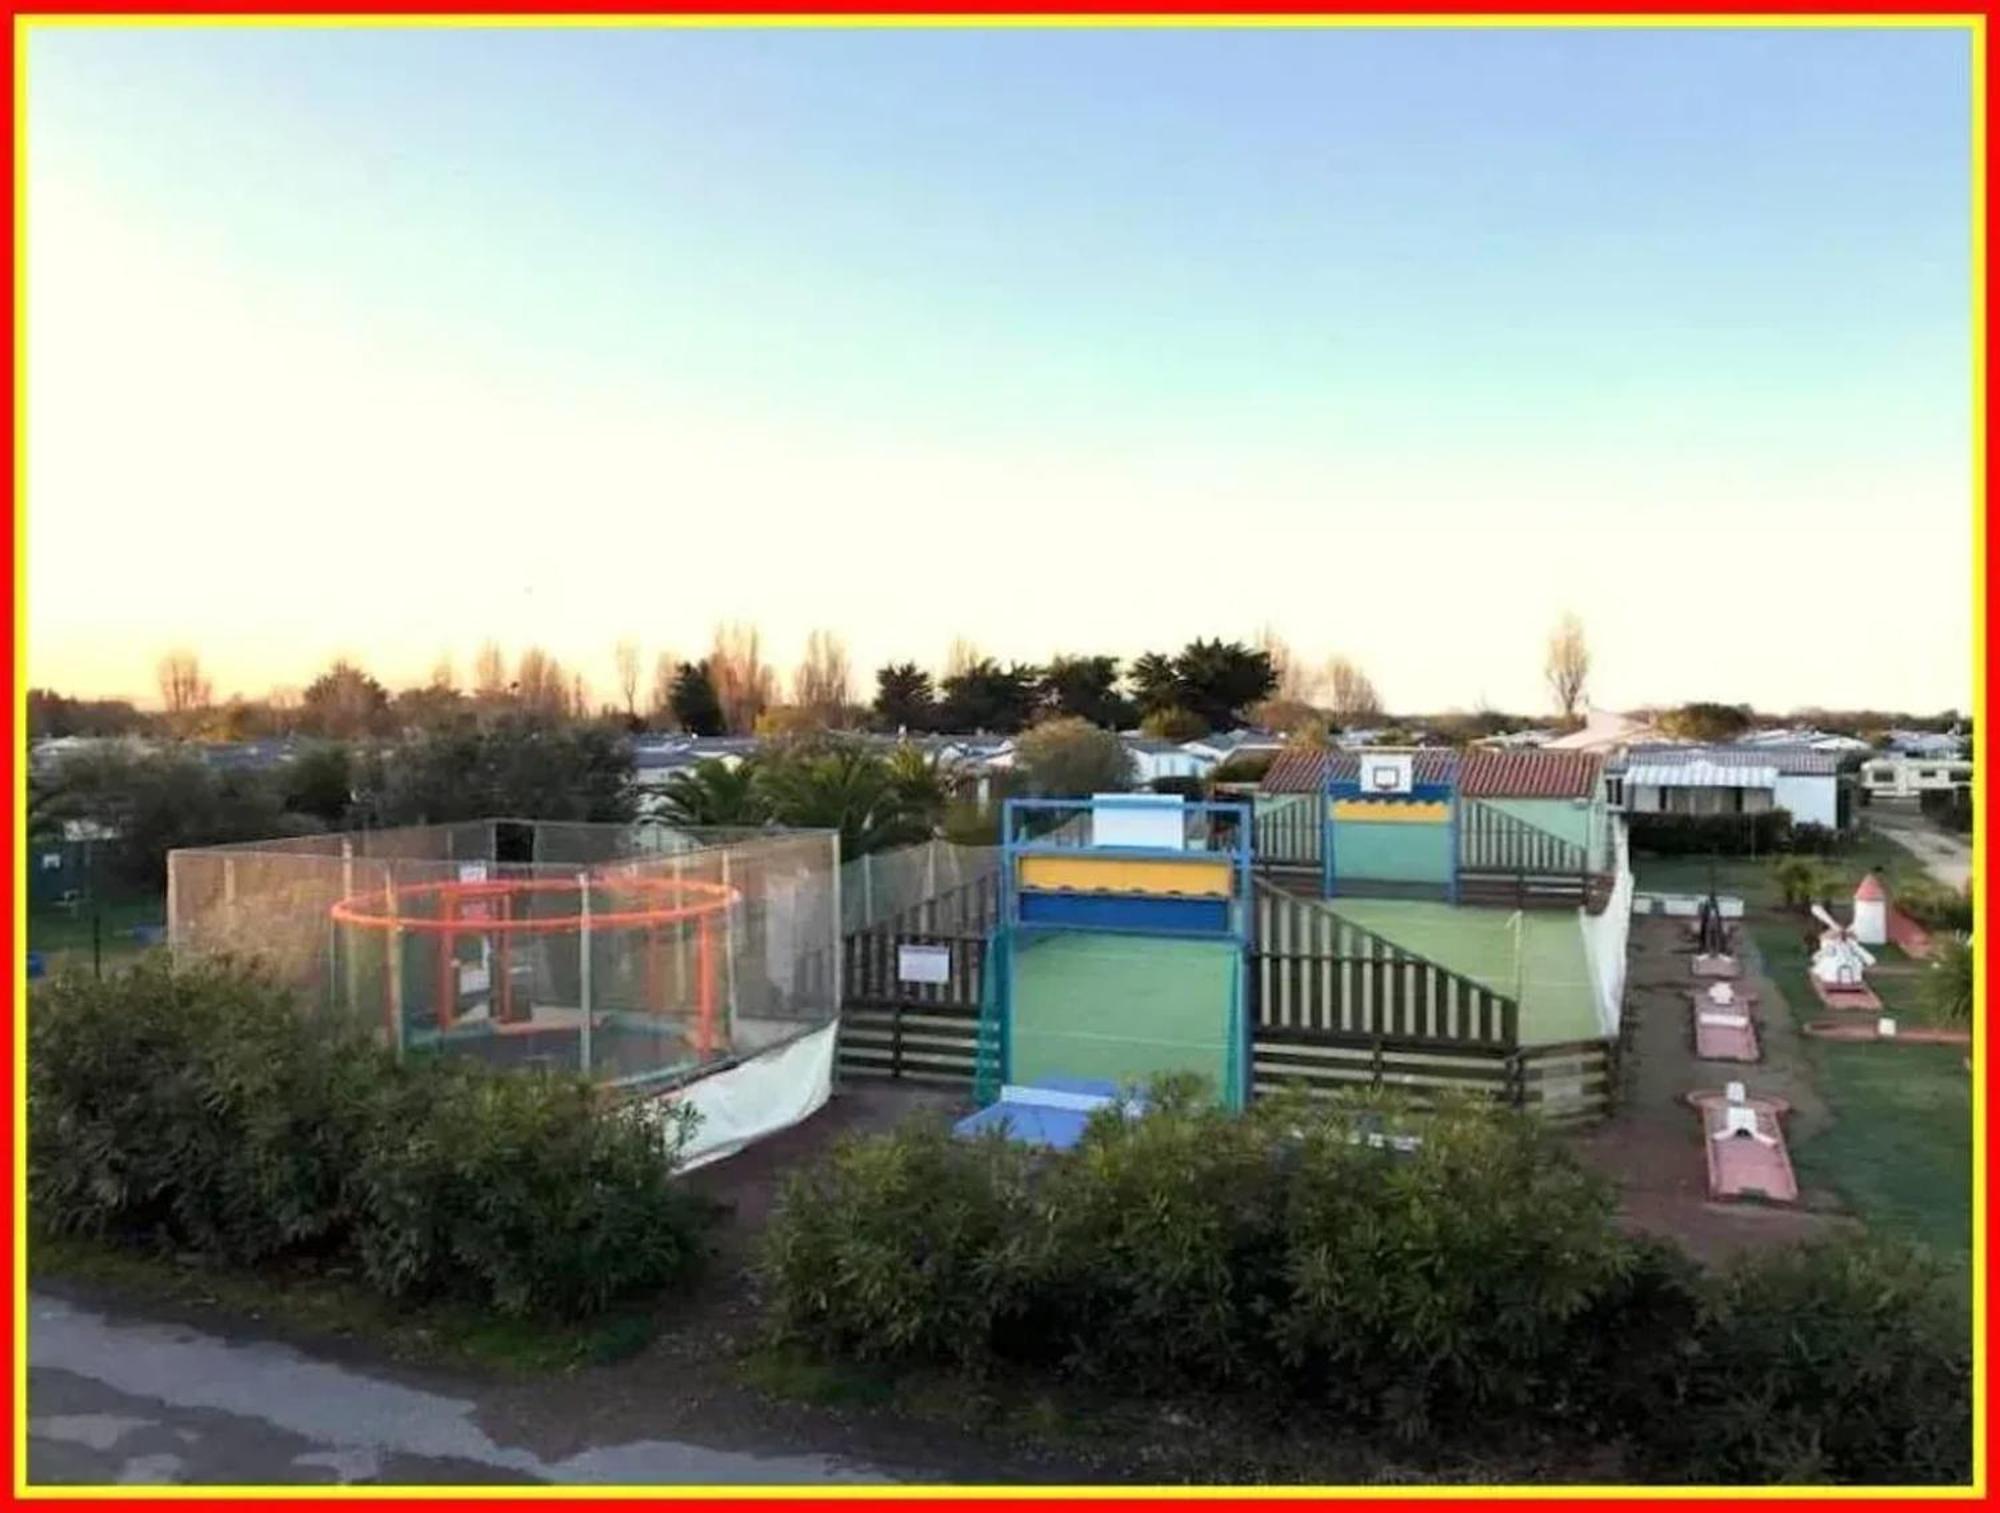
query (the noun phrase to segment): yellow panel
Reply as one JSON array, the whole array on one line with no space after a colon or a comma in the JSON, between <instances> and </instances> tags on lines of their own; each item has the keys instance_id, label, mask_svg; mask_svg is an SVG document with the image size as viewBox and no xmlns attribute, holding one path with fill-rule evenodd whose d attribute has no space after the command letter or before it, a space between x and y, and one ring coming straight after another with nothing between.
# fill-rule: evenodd
<instances>
[{"instance_id":1,"label":"yellow panel","mask_svg":"<svg viewBox=\"0 0 2000 1513\"><path fill-rule=\"evenodd\" d=\"M1030 855L1019 858L1019 881L1022 888L1158 895L1229 897L1232 892L1232 866L1228 860L1202 856L1185 860L1102 857L1081 853L1074 855Z\"/></svg>"},{"instance_id":2,"label":"yellow panel","mask_svg":"<svg viewBox=\"0 0 2000 1513\"><path fill-rule=\"evenodd\" d=\"M1447 824L1450 820L1450 805L1446 802L1403 802L1380 800L1337 800L1332 803L1335 820L1371 823Z\"/></svg>"}]
</instances>

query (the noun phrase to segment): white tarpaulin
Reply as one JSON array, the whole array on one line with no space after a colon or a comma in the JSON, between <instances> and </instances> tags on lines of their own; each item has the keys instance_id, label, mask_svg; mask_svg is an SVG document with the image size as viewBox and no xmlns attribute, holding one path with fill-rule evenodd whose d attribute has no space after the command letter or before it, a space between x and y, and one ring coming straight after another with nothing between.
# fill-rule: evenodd
<instances>
[{"instance_id":1,"label":"white tarpaulin","mask_svg":"<svg viewBox=\"0 0 2000 1513\"><path fill-rule=\"evenodd\" d=\"M1615 1039L1620 1032L1627 963L1628 941L1634 894L1634 876L1630 866L1627 843L1623 827L1619 824L1614 835L1615 881L1606 909L1594 916L1581 909L1578 913L1586 958L1589 964L1602 1035Z\"/></svg>"},{"instance_id":2,"label":"white tarpaulin","mask_svg":"<svg viewBox=\"0 0 2000 1513\"><path fill-rule=\"evenodd\" d=\"M830 1096L838 1031L836 1020L774 1051L762 1053L738 1066L701 1078L673 1096L674 1103L693 1108L701 1116L681 1162L685 1170L732 1155L751 1143L800 1122L823 1107Z\"/></svg>"}]
</instances>

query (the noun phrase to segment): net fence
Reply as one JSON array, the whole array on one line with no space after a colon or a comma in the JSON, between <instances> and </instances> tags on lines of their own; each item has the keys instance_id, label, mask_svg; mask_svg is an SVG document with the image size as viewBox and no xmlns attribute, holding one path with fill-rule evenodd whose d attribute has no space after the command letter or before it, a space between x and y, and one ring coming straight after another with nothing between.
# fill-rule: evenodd
<instances>
[{"instance_id":1,"label":"net fence","mask_svg":"<svg viewBox=\"0 0 2000 1513\"><path fill-rule=\"evenodd\" d=\"M837 837L830 831L695 831L648 825L582 825L496 820L179 851L169 857L169 939L177 955L234 955L259 961L314 1011L344 1017L399 1049L473 1054L506 1065L545 1065L619 1085L652 1085L765 1050L834 1020L839 1002Z\"/></svg>"}]
</instances>

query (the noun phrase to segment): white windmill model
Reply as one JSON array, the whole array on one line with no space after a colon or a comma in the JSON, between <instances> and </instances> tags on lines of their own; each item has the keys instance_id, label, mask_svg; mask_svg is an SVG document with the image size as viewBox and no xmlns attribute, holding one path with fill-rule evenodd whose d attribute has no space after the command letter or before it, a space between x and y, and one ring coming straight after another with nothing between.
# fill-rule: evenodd
<instances>
[{"instance_id":1,"label":"white windmill model","mask_svg":"<svg viewBox=\"0 0 2000 1513\"><path fill-rule=\"evenodd\" d=\"M1875 958L1856 938L1852 927L1842 927L1822 904L1813 904L1812 913L1824 926L1819 947L1811 961L1811 971L1822 987L1833 990L1854 990L1864 987L1864 971L1875 964Z\"/></svg>"}]
</instances>

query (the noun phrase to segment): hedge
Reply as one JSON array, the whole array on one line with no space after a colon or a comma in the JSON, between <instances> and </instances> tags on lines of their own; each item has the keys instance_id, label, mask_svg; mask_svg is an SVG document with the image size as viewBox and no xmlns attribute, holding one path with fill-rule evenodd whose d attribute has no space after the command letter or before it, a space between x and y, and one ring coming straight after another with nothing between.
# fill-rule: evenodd
<instances>
[{"instance_id":1,"label":"hedge","mask_svg":"<svg viewBox=\"0 0 2000 1513\"><path fill-rule=\"evenodd\" d=\"M28 1019L29 1213L38 1230L246 1265L293 1260L347 1264L389 1298L460 1297L508 1314L582 1315L681 1277L699 1255L701 1215L670 1182L687 1127L679 1120L608 1108L577 1078L496 1071L473 1061L398 1057L344 1028L301 1014L287 991L256 968L223 961L177 966L160 956L101 981L66 973L37 989Z\"/></svg>"},{"instance_id":2,"label":"hedge","mask_svg":"<svg viewBox=\"0 0 2000 1513\"><path fill-rule=\"evenodd\" d=\"M1912 1252L1867 1246L1828 1247L1706 1276L1673 1247L1621 1232L1612 1188L1584 1170L1533 1118L1484 1106L1445 1107L1420 1115L1392 1104L1264 1102L1235 1117L1169 1086L1140 1121L1098 1116L1075 1151L1035 1156L999 1140L959 1142L936 1120L845 1141L821 1164L793 1176L767 1230L762 1268L772 1339L822 1357L1093 1382L1127 1396L1226 1396L1259 1411L1463 1451L1560 1431L1616 1446L1655 1479L1953 1481L1969 1468L1969 1329L1940 1272ZM1422 1144L1405 1154L1370 1137L1383 1128L1417 1133Z\"/></svg>"},{"instance_id":3,"label":"hedge","mask_svg":"<svg viewBox=\"0 0 2000 1513\"><path fill-rule=\"evenodd\" d=\"M1777 809L1751 814L1691 815L1636 813L1627 814L1628 836L1632 850L1660 856L1687 855L1765 855L1791 849L1792 817L1787 810Z\"/></svg>"}]
</instances>

